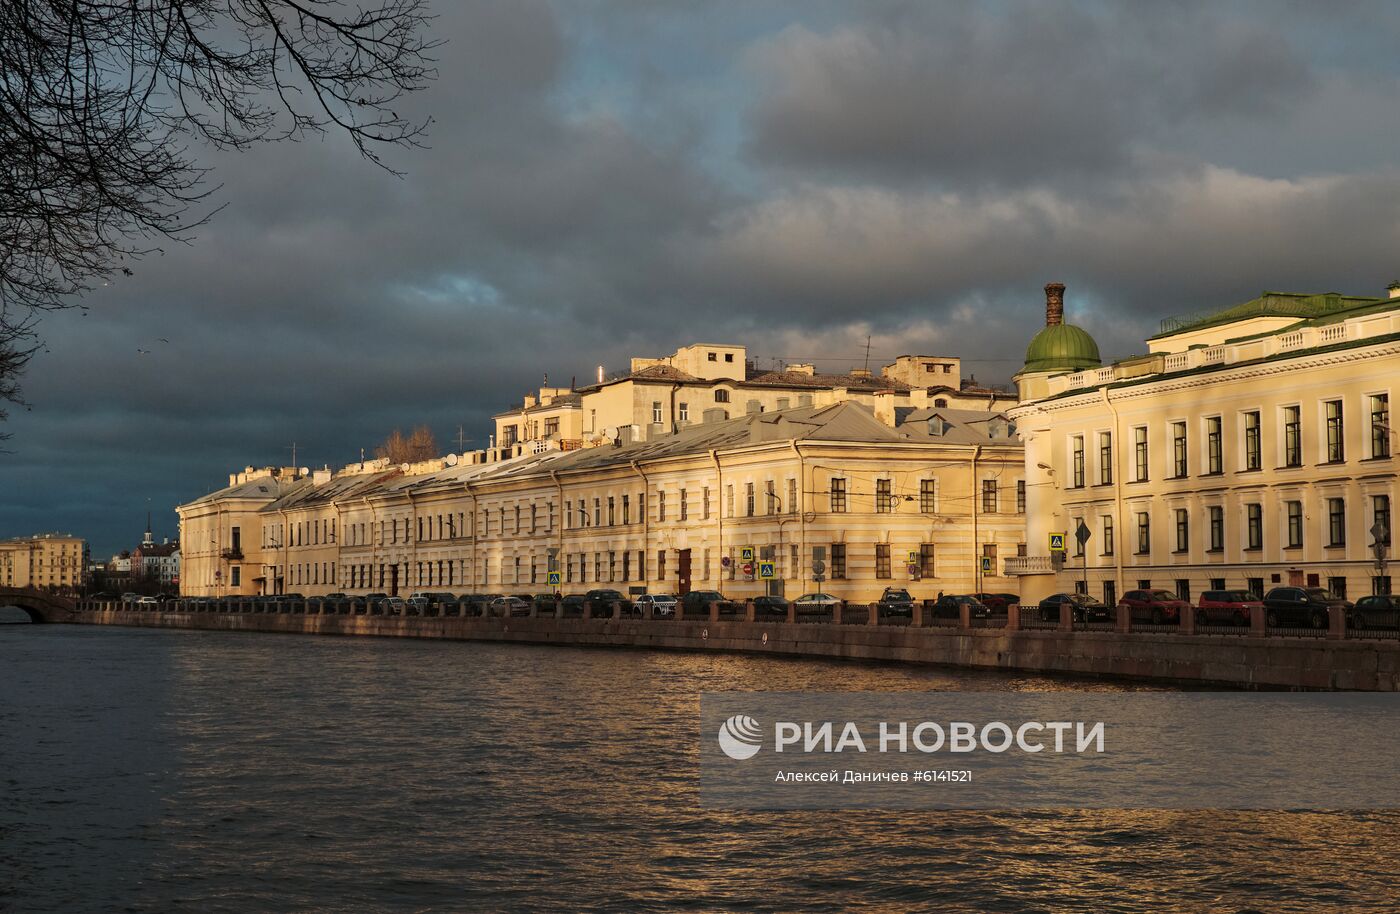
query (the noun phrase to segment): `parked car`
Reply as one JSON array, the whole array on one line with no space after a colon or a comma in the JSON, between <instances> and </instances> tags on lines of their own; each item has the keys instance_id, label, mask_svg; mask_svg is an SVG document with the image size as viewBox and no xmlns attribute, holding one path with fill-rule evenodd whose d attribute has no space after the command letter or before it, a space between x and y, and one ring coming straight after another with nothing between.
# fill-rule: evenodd
<instances>
[{"instance_id":1,"label":"parked car","mask_svg":"<svg viewBox=\"0 0 1400 914\"><path fill-rule=\"evenodd\" d=\"M142 606L155 606L159 604L158 598L151 596L140 596L134 601L135 605Z\"/></svg>"},{"instance_id":2,"label":"parked car","mask_svg":"<svg viewBox=\"0 0 1400 914\"><path fill-rule=\"evenodd\" d=\"M810 614L827 612L838 606L842 605L843 601L832 595L822 592L802 594L791 602L796 606L796 613L801 614L806 613Z\"/></svg>"},{"instance_id":3,"label":"parked car","mask_svg":"<svg viewBox=\"0 0 1400 914\"><path fill-rule=\"evenodd\" d=\"M1039 618L1043 621L1059 621L1062 605L1067 603L1072 606L1072 619L1076 622L1089 622L1112 621L1112 614L1106 605L1086 594L1074 593L1056 593L1039 602Z\"/></svg>"},{"instance_id":4,"label":"parked car","mask_svg":"<svg viewBox=\"0 0 1400 914\"><path fill-rule=\"evenodd\" d=\"M964 604L968 604L970 618L988 618L993 614L990 608L977 599L975 595L950 595L946 594L938 597L934 602L931 611L932 618L960 618L960 607Z\"/></svg>"},{"instance_id":5,"label":"parked car","mask_svg":"<svg viewBox=\"0 0 1400 914\"><path fill-rule=\"evenodd\" d=\"M1020 600L1019 595L1010 593L978 593L972 595L996 614L1006 614L1009 606L1013 604L1019 604Z\"/></svg>"},{"instance_id":6,"label":"parked car","mask_svg":"<svg viewBox=\"0 0 1400 914\"><path fill-rule=\"evenodd\" d=\"M401 597L393 596L380 601L384 614L392 616L401 616L407 614L407 605L405 600Z\"/></svg>"},{"instance_id":7,"label":"parked car","mask_svg":"<svg viewBox=\"0 0 1400 914\"><path fill-rule=\"evenodd\" d=\"M1285 586L1271 589L1266 595L1263 602L1267 625L1271 627L1285 626L1308 627L1319 629L1328 627L1331 607L1339 606L1350 615L1354 605L1322 588Z\"/></svg>"},{"instance_id":8,"label":"parked car","mask_svg":"<svg viewBox=\"0 0 1400 914\"><path fill-rule=\"evenodd\" d=\"M582 593L566 595L562 598L563 610L566 615L573 614L582 614L585 597Z\"/></svg>"},{"instance_id":9,"label":"parked car","mask_svg":"<svg viewBox=\"0 0 1400 914\"><path fill-rule=\"evenodd\" d=\"M915 600L905 588L886 587L879 601L879 608L882 615L897 616L911 616Z\"/></svg>"},{"instance_id":10,"label":"parked car","mask_svg":"<svg viewBox=\"0 0 1400 914\"><path fill-rule=\"evenodd\" d=\"M1263 610L1263 602L1246 591L1236 590L1207 590L1201 594L1196 611L1196 623L1201 624L1222 624L1249 625L1253 614Z\"/></svg>"},{"instance_id":11,"label":"parked car","mask_svg":"<svg viewBox=\"0 0 1400 914\"><path fill-rule=\"evenodd\" d=\"M1350 626L1357 629L1400 629L1400 595L1376 595L1364 597L1356 601L1350 619Z\"/></svg>"},{"instance_id":12,"label":"parked car","mask_svg":"<svg viewBox=\"0 0 1400 914\"><path fill-rule=\"evenodd\" d=\"M532 600L538 612L545 614L553 614L556 601L556 594L552 592L546 593L535 594Z\"/></svg>"},{"instance_id":13,"label":"parked car","mask_svg":"<svg viewBox=\"0 0 1400 914\"><path fill-rule=\"evenodd\" d=\"M653 616L660 617L669 617L674 615L677 599L676 595L662 594L642 594L635 599L634 604L638 611L643 613L649 608Z\"/></svg>"},{"instance_id":14,"label":"parked car","mask_svg":"<svg viewBox=\"0 0 1400 914\"><path fill-rule=\"evenodd\" d=\"M721 592L710 590L693 590L686 594L680 601L685 613L689 615L708 611L710 602L727 602L725 596Z\"/></svg>"},{"instance_id":15,"label":"parked car","mask_svg":"<svg viewBox=\"0 0 1400 914\"><path fill-rule=\"evenodd\" d=\"M1182 613L1191 611L1191 605L1174 593L1164 590L1133 590L1124 594L1117 605L1128 607L1131 621L1147 622L1157 625L1179 623Z\"/></svg>"},{"instance_id":16,"label":"parked car","mask_svg":"<svg viewBox=\"0 0 1400 914\"><path fill-rule=\"evenodd\" d=\"M786 618L791 604L786 598L778 595L760 595L752 599L756 617L765 616L776 616Z\"/></svg>"},{"instance_id":17,"label":"parked car","mask_svg":"<svg viewBox=\"0 0 1400 914\"><path fill-rule=\"evenodd\" d=\"M620 592L614 589L596 589L588 591L585 595L585 600L594 604L593 611L595 615L610 615L612 611L612 603L621 603L621 611L625 614L632 612L633 608L632 601Z\"/></svg>"},{"instance_id":18,"label":"parked car","mask_svg":"<svg viewBox=\"0 0 1400 914\"><path fill-rule=\"evenodd\" d=\"M516 595L505 595L496 597L489 602L488 607L492 616L512 616L520 614L528 614L531 605Z\"/></svg>"},{"instance_id":19,"label":"parked car","mask_svg":"<svg viewBox=\"0 0 1400 914\"><path fill-rule=\"evenodd\" d=\"M133 604L136 603L140 596L133 592L122 593L120 597L120 602Z\"/></svg>"},{"instance_id":20,"label":"parked car","mask_svg":"<svg viewBox=\"0 0 1400 914\"><path fill-rule=\"evenodd\" d=\"M381 613L384 611L382 605L385 601L389 599L388 594L381 592L368 593L365 597L366 605L370 613Z\"/></svg>"}]
</instances>

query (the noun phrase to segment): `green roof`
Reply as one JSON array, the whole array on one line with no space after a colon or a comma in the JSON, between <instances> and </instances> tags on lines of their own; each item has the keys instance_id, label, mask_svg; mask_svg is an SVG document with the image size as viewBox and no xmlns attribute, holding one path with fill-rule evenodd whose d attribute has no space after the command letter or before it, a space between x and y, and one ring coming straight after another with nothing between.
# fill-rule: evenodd
<instances>
[{"instance_id":1,"label":"green roof","mask_svg":"<svg viewBox=\"0 0 1400 914\"><path fill-rule=\"evenodd\" d=\"M1032 340L1027 350L1024 371L1036 371L1059 370L1076 371L1101 365L1100 353L1094 339L1081 328L1067 324L1058 324L1044 327Z\"/></svg>"},{"instance_id":2,"label":"green roof","mask_svg":"<svg viewBox=\"0 0 1400 914\"><path fill-rule=\"evenodd\" d=\"M1304 320L1339 314L1385 302L1389 299L1340 295L1340 293L1290 293L1263 291L1258 297L1221 311L1165 319L1161 323L1161 331L1149 340L1172 336L1181 333L1258 317L1288 317Z\"/></svg>"}]
</instances>

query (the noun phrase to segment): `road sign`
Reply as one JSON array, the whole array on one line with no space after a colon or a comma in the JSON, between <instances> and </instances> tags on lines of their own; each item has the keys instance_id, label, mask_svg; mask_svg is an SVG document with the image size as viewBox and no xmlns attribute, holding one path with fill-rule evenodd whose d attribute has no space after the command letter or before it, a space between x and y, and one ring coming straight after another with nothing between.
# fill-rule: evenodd
<instances>
[{"instance_id":1,"label":"road sign","mask_svg":"<svg viewBox=\"0 0 1400 914\"><path fill-rule=\"evenodd\" d=\"M721 563L722 567L728 568L732 564L732 560L729 556L725 556L721 558Z\"/></svg>"},{"instance_id":2,"label":"road sign","mask_svg":"<svg viewBox=\"0 0 1400 914\"><path fill-rule=\"evenodd\" d=\"M1066 551L1065 540L1065 533L1061 532L1053 532L1049 534L1049 550L1052 552L1060 552L1062 553Z\"/></svg>"},{"instance_id":3,"label":"road sign","mask_svg":"<svg viewBox=\"0 0 1400 914\"><path fill-rule=\"evenodd\" d=\"M771 579L775 578L775 562L759 562L759 579Z\"/></svg>"},{"instance_id":4,"label":"road sign","mask_svg":"<svg viewBox=\"0 0 1400 914\"><path fill-rule=\"evenodd\" d=\"M556 586L561 584L561 573L556 571L548 573L548 584L552 586Z\"/></svg>"},{"instance_id":5,"label":"road sign","mask_svg":"<svg viewBox=\"0 0 1400 914\"><path fill-rule=\"evenodd\" d=\"M752 576L754 571L754 567L752 562L744 562L741 567L742 573L747 576Z\"/></svg>"},{"instance_id":6,"label":"road sign","mask_svg":"<svg viewBox=\"0 0 1400 914\"><path fill-rule=\"evenodd\" d=\"M917 575L920 569L918 564L914 562L910 562L907 567L909 574L913 575Z\"/></svg>"},{"instance_id":7,"label":"road sign","mask_svg":"<svg viewBox=\"0 0 1400 914\"><path fill-rule=\"evenodd\" d=\"M991 556L981 556L981 571L984 573L990 573L993 569L993 561Z\"/></svg>"},{"instance_id":8,"label":"road sign","mask_svg":"<svg viewBox=\"0 0 1400 914\"><path fill-rule=\"evenodd\" d=\"M812 571L815 576L820 576L824 574L826 566L824 561L820 560L815 560L812 564Z\"/></svg>"},{"instance_id":9,"label":"road sign","mask_svg":"<svg viewBox=\"0 0 1400 914\"><path fill-rule=\"evenodd\" d=\"M746 563L751 563L754 559L754 548L751 546L741 547L740 560Z\"/></svg>"},{"instance_id":10,"label":"road sign","mask_svg":"<svg viewBox=\"0 0 1400 914\"><path fill-rule=\"evenodd\" d=\"M1075 533L1078 544L1082 547L1091 537L1092 533L1083 520L1080 520Z\"/></svg>"},{"instance_id":11,"label":"road sign","mask_svg":"<svg viewBox=\"0 0 1400 914\"><path fill-rule=\"evenodd\" d=\"M907 564L914 565L918 564L920 556L918 550L909 550L907 554Z\"/></svg>"}]
</instances>

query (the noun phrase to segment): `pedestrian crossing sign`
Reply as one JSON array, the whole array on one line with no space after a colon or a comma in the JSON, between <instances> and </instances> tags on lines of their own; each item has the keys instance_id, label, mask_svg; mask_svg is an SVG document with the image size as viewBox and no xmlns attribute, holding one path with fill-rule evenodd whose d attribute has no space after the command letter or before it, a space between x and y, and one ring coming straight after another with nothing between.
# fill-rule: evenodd
<instances>
[{"instance_id":1,"label":"pedestrian crossing sign","mask_svg":"<svg viewBox=\"0 0 1400 914\"><path fill-rule=\"evenodd\" d=\"M1061 532L1053 532L1049 534L1049 550L1052 552L1065 552L1065 533Z\"/></svg>"},{"instance_id":2,"label":"pedestrian crossing sign","mask_svg":"<svg viewBox=\"0 0 1400 914\"><path fill-rule=\"evenodd\" d=\"M746 546L741 548L741 556L740 558L741 562L752 562L754 559L754 548L751 546Z\"/></svg>"},{"instance_id":3,"label":"pedestrian crossing sign","mask_svg":"<svg viewBox=\"0 0 1400 914\"><path fill-rule=\"evenodd\" d=\"M758 566L760 579L771 579L775 578L775 562L759 562Z\"/></svg>"},{"instance_id":4,"label":"pedestrian crossing sign","mask_svg":"<svg viewBox=\"0 0 1400 914\"><path fill-rule=\"evenodd\" d=\"M983 573L988 573L993 570L992 559L990 556L981 556L981 569Z\"/></svg>"},{"instance_id":5,"label":"pedestrian crossing sign","mask_svg":"<svg viewBox=\"0 0 1400 914\"><path fill-rule=\"evenodd\" d=\"M555 586L561 584L561 573L556 571L548 573L548 585Z\"/></svg>"}]
</instances>

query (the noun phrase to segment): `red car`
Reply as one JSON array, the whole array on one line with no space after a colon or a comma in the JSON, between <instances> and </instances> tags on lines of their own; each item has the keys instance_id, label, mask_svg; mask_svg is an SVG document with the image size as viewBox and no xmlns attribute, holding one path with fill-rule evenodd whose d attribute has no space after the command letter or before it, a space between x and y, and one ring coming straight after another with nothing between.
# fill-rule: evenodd
<instances>
[{"instance_id":1,"label":"red car","mask_svg":"<svg viewBox=\"0 0 1400 914\"><path fill-rule=\"evenodd\" d=\"M1190 604L1170 591L1160 590L1134 590L1126 593L1120 600L1118 606L1129 608L1131 621L1140 621L1158 625L1179 623L1182 612L1191 611Z\"/></svg>"},{"instance_id":2,"label":"red car","mask_svg":"<svg viewBox=\"0 0 1400 914\"><path fill-rule=\"evenodd\" d=\"M1201 594L1196 614L1197 624L1217 623L1222 624L1249 625L1252 613L1262 611L1263 607L1262 601L1252 596L1246 591L1232 591L1208 590Z\"/></svg>"}]
</instances>

